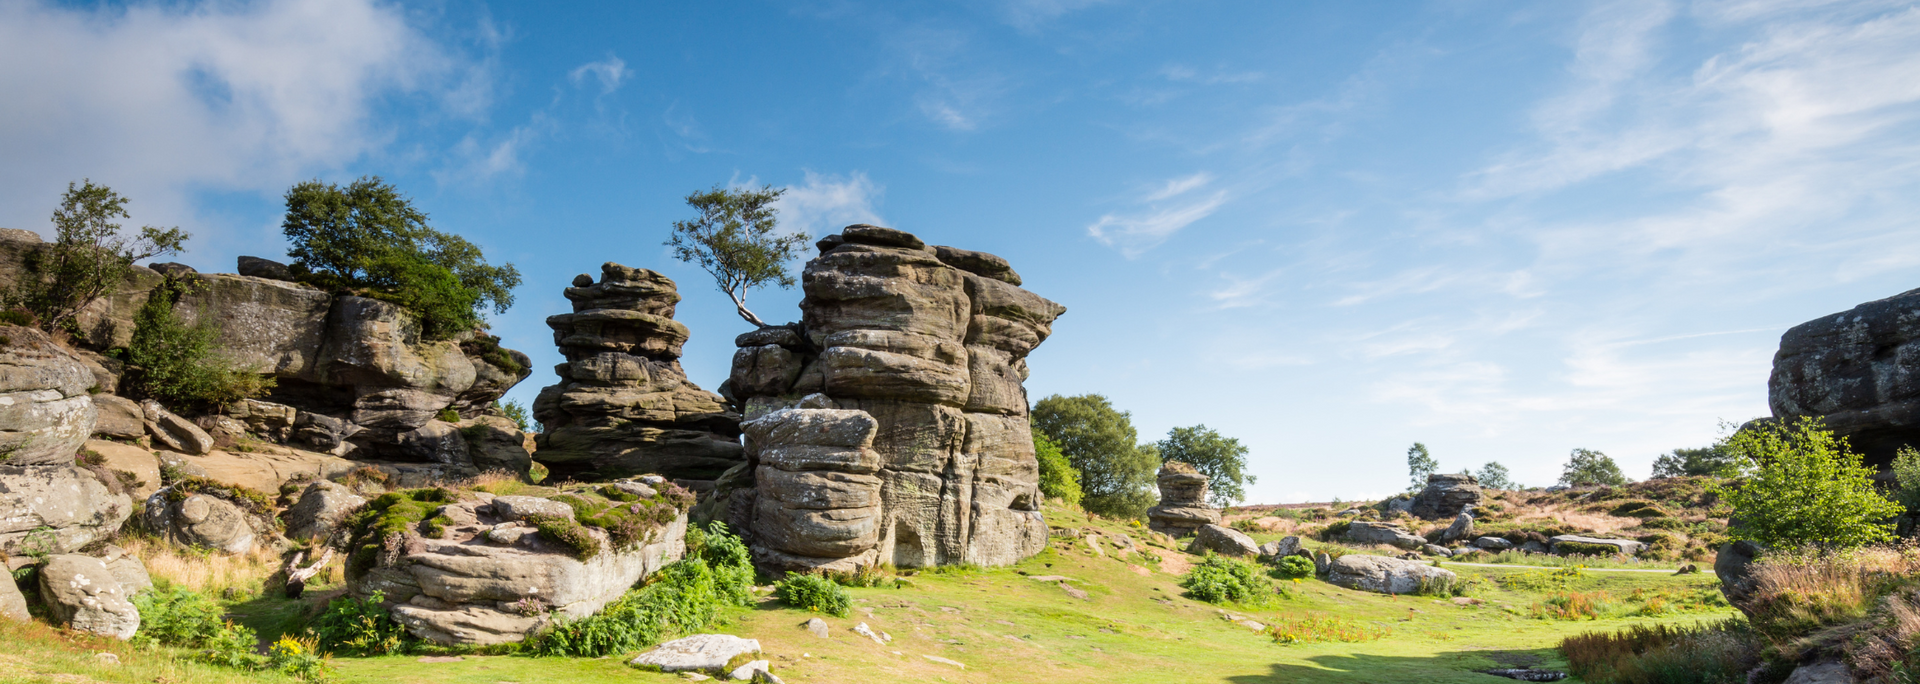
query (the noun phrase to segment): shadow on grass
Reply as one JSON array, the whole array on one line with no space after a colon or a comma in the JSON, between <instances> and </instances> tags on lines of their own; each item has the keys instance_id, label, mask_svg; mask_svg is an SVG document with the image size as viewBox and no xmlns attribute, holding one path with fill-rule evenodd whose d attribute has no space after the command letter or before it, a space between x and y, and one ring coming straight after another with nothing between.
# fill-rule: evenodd
<instances>
[{"instance_id":1,"label":"shadow on grass","mask_svg":"<svg viewBox=\"0 0 1920 684\"><path fill-rule=\"evenodd\" d=\"M1266 674L1229 676L1225 680L1237 684L1301 683L1382 684L1412 682L1432 683L1489 684L1515 681L1479 671L1498 668L1533 667L1565 670L1564 661L1555 648L1510 650L1484 650L1441 652L1426 656L1407 656L1364 654L1329 654L1307 658L1313 665L1274 664Z\"/></svg>"}]
</instances>

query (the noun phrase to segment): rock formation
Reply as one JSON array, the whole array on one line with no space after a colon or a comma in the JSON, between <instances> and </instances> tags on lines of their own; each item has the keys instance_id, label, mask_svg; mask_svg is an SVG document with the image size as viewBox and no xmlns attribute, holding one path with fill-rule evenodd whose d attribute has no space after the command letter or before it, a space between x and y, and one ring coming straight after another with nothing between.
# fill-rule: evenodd
<instances>
[{"instance_id":1,"label":"rock formation","mask_svg":"<svg viewBox=\"0 0 1920 684\"><path fill-rule=\"evenodd\" d=\"M1206 552L1238 557L1257 557L1260 553L1260 548L1257 542L1247 535L1237 530L1214 524L1201 526L1194 534L1194 540L1187 549L1188 553L1200 554Z\"/></svg>"},{"instance_id":2,"label":"rock formation","mask_svg":"<svg viewBox=\"0 0 1920 684\"><path fill-rule=\"evenodd\" d=\"M1026 356L1051 333L1051 324L1066 309L1018 287L1020 279L1002 258L987 254L927 245L910 233L858 224L819 241L821 255L804 267L802 322L739 335L731 377L721 391L744 408L748 460L721 481L731 522L748 533L759 563L776 569L797 569L879 562L908 567L961 563L1004 565L1039 552L1047 542L1025 391ZM798 429L817 424L825 434Z\"/></svg>"},{"instance_id":3,"label":"rock formation","mask_svg":"<svg viewBox=\"0 0 1920 684\"><path fill-rule=\"evenodd\" d=\"M434 510L430 520L407 525L407 531L382 538L378 523L355 530L347 578L350 590L361 597L379 590L391 606L391 615L417 637L442 645L479 646L519 641L558 618L576 619L593 614L663 566L683 557L690 493L656 477L650 482L619 482L611 485L640 498L615 504L648 516L663 510L671 515L628 544L617 543L607 530L595 527L578 528L596 551L582 561L579 550L536 531L535 523L544 515L570 520L577 512L567 503L533 496L496 497L483 493L466 493ZM577 491L554 497L583 501Z\"/></svg>"},{"instance_id":4,"label":"rock formation","mask_svg":"<svg viewBox=\"0 0 1920 684\"><path fill-rule=\"evenodd\" d=\"M1414 498L1409 509L1410 514L1423 519L1432 520L1452 519L1478 505L1483 497L1477 478L1471 475L1461 474L1436 473L1428 475L1427 484Z\"/></svg>"},{"instance_id":5,"label":"rock formation","mask_svg":"<svg viewBox=\"0 0 1920 684\"><path fill-rule=\"evenodd\" d=\"M680 298L673 281L656 272L607 262L599 282L582 273L565 292L575 312L550 316L547 321L566 361L555 368L562 381L542 390L532 410L546 431L539 435L539 459L556 476L584 479L610 479L644 473L660 474L698 489L708 489L720 474L742 461L737 414L728 410L722 398L689 382L678 360L690 331L671 317Z\"/></svg>"},{"instance_id":6,"label":"rock formation","mask_svg":"<svg viewBox=\"0 0 1920 684\"><path fill-rule=\"evenodd\" d=\"M51 556L38 572L40 592L51 622L81 632L127 640L136 632L141 623L141 616L130 600L132 592L126 589L101 559L82 555L63 554Z\"/></svg>"},{"instance_id":7,"label":"rock formation","mask_svg":"<svg viewBox=\"0 0 1920 684\"><path fill-rule=\"evenodd\" d=\"M1851 310L1822 317L1793 327L1782 336L1769 381L1769 404L1774 418L1816 416L1824 419L1825 426L1846 439L1873 464L1887 466L1900 446L1920 446L1920 343L1920 290L1912 290L1885 299L1861 304Z\"/></svg>"},{"instance_id":8,"label":"rock formation","mask_svg":"<svg viewBox=\"0 0 1920 684\"><path fill-rule=\"evenodd\" d=\"M1411 534L1405 527L1395 523L1360 521L1354 521L1349 524L1344 536L1347 541L1359 544L1387 544L1406 550L1418 549L1427 543L1425 538Z\"/></svg>"},{"instance_id":9,"label":"rock formation","mask_svg":"<svg viewBox=\"0 0 1920 684\"><path fill-rule=\"evenodd\" d=\"M143 526L149 531L179 545L219 551L232 555L246 554L258 546L277 546L280 541L270 506L263 498L249 499L246 492L218 486L200 486L189 490L185 484L177 484L158 491L146 500L143 515Z\"/></svg>"},{"instance_id":10,"label":"rock formation","mask_svg":"<svg viewBox=\"0 0 1920 684\"><path fill-rule=\"evenodd\" d=\"M1331 561L1327 573L1327 582L1351 589L1399 595L1415 593L1421 590L1423 583L1455 581L1457 577L1454 572L1419 561L1360 554L1348 554Z\"/></svg>"},{"instance_id":11,"label":"rock formation","mask_svg":"<svg viewBox=\"0 0 1920 684\"><path fill-rule=\"evenodd\" d=\"M1157 480L1161 498L1158 504L1148 510L1150 529L1179 538L1194 534L1199 528L1220 523L1221 512L1208 504L1209 477L1200 473L1189 464L1171 460L1162 466L1158 473Z\"/></svg>"},{"instance_id":12,"label":"rock formation","mask_svg":"<svg viewBox=\"0 0 1920 684\"><path fill-rule=\"evenodd\" d=\"M132 500L114 485L75 463L75 455L91 433L98 414L88 393L93 377L81 360L36 329L0 325L0 403L0 555L23 555L27 552L60 554L116 533L132 511Z\"/></svg>"},{"instance_id":13,"label":"rock formation","mask_svg":"<svg viewBox=\"0 0 1920 684\"><path fill-rule=\"evenodd\" d=\"M479 472L455 431L435 419L448 409L467 420L484 414L494 401L531 372L526 355L499 347L497 339L467 333L450 340L424 340L418 318L401 306L376 299L331 293L289 280L285 267L263 259L241 257L242 271L273 276L200 273L181 265L162 265L175 277L193 279L197 287L180 298L175 310L188 325L205 320L218 329L217 352L276 380L270 395L250 406L269 409L260 417L241 407L236 418L248 423L268 423L290 445L362 460L388 460L439 465L456 477ZM110 394L118 385L121 363L96 353L130 344L134 315L164 278L159 270L138 266L119 288L81 311L76 350L93 378L85 385ZM29 231L0 231L0 288L34 275L27 265L33 254L47 247ZM127 428L118 415L105 428L123 438ZM168 445L173 451L200 453L190 441ZM184 430L154 432L154 438L194 436Z\"/></svg>"}]
</instances>

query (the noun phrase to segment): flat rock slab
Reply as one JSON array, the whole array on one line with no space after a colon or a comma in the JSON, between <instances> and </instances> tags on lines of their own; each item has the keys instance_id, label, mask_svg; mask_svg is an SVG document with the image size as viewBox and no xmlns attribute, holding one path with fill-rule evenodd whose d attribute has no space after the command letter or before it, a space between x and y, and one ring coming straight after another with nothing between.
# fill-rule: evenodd
<instances>
[{"instance_id":1,"label":"flat rock slab","mask_svg":"<svg viewBox=\"0 0 1920 684\"><path fill-rule=\"evenodd\" d=\"M953 666L961 669L965 669L965 665L959 662L938 656L928 655L923 655L924 658L930 661Z\"/></svg>"},{"instance_id":2,"label":"flat rock slab","mask_svg":"<svg viewBox=\"0 0 1920 684\"><path fill-rule=\"evenodd\" d=\"M760 652L760 643L755 639L745 639L725 634L699 634L664 643L652 650L630 661L630 665L655 668L664 672L676 672L702 670L720 672L737 655Z\"/></svg>"}]
</instances>

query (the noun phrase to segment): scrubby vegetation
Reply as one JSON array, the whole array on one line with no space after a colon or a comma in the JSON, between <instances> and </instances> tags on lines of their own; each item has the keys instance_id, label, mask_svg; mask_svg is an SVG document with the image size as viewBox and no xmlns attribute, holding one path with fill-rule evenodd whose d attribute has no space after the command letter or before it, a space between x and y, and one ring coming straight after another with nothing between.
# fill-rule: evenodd
<instances>
[{"instance_id":1,"label":"scrubby vegetation","mask_svg":"<svg viewBox=\"0 0 1920 684\"><path fill-rule=\"evenodd\" d=\"M847 615L851 607L849 594L838 583L818 575L804 574L792 574L775 586L776 595L789 605L804 610L842 617Z\"/></svg>"},{"instance_id":2,"label":"scrubby vegetation","mask_svg":"<svg viewBox=\"0 0 1920 684\"><path fill-rule=\"evenodd\" d=\"M86 178L79 187L71 182L52 218L56 232L54 240L43 249L28 254L22 264L24 273L0 294L0 309L8 309L8 322L17 325L37 324L49 331L61 330L81 334L74 317L89 304L108 294L110 289L125 281L138 261L180 252L189 235L177 228L142 227L135 236L122 236L119 219L131 218L124 205L129 201L105 185L96 185Z\"/></svg>"},{"instance_id":3,"label":"scrubby vegetation","mask_svg":"<svg viewBox=\"0 0 1920 684\"><path fill-rule=\"evenodd\" d=\"M1180 584L1193 598L1210 603L1224 604L1263 605L1275 599L1276 591L1264 568L1250 561L1218 555L1208 555L1202 559L1180 580Z\"/></svg>"},{"instance_id":4,"label":"scrubby vegetation","mask_svg":"<svg viewBox=\"0 0 1920 684\"><path fill-rule=\"evenodd\" d=\"M547 656L598 657L637 650L672 636L695 632L711 624L723 607L751 604L752 570L744 544L717 522L708 532L689 527L687 558L669 565L650 578L645 586L630 592L592 616L576 620L563 620L553 629L539 636L528 648L534 653Z\"/></svg>"},{"instance_id":5,"label":"scrubby vegetation","mask_svg":"<svg viewBox=\"0 0 1920 684\"><path fill-rule=\"evenodd\" d=\"M1565 655L1572 673L1586 681L1601 684L1742 684L1756 680L1748 674L1761 669L1762 676L1756 681L1774 681L1780 677L1766 677L1759 654L1761 642L1742 621L1735 619L1692 626L1670 625L1637 625L1615 632L1594 632L1571 637L1562 642L1560 649Z\"/></svg>"},{"instance_id":6,"label":"scrubby vegetation","mask_svg":"<svg viewBox=\"0 0 1920 684\"><path fill-rule=\"evenodd\" d=\"M1903 512L1901 505L1882 496L1873 483L1874 470L1862 464L1861 456L1850 449L1845 439L1834 436L1818 419L1804 417L1787 422L1770 421L1737 432L1727 446L1752 466L1752 475L1735 484L1715 488L1737 511L1740 524L1734 533L1770 548L1787 549L1810 545L1828 548L1849 548L1891 540L1895 516Z\"/></svg>"},{"instance_id":7,"label":"scrubby vegetation","mask_svg":"<svg viewBox=\"0 0 1920 684\"><path fill-rule=\"evenodd\" d=\"M1036 428L1032 432L1038 466L1039 486L1043 495L1068 506L1079 507L1084 494L1081 487L1079 474L1057 444Z\"/></svg>"},{"instance_id":8,"label":"scrubby vegetation","mask_svg":"<svg viewBox=\"0 0 1920 684\"><path fill-rule=\"evenodd\" d=\"M405 653L415 640L406 630L393 619L383 604L386 600L383 592L375 591L363 598L344 596L331 600L324 611L314 619L309 628L320 649L331 654L354 656L391 655Z\"/></svg>"},{"instance_id":9,"label":"scrubby vegetation","mask_svg":"<svg viewBox=\"0 0 1920 684\"><path fill-rule=\"evenodd\" d=\"M151 398L172 407L193 411L218 410L239 400L261 395L274 386L274 379L261 374L258 368L244 367L215 348L220 332L211 316L202 316L197 324L187 325L176 312L180 299L200 286L192 276L182 279L168 277L152 291L134 315L135 327L129 347L124 352L127 369L125 385L129 394Z\"/></svg>"}]
</instances>

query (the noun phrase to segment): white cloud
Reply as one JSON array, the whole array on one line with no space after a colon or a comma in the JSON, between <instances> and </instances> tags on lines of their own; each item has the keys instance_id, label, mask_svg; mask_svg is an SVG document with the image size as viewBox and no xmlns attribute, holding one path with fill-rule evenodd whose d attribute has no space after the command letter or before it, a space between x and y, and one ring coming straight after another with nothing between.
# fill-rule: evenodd
<instances>
[{"instance_id":1,"label":"white cloud","mask_svg":"<svg viewBox=\"0 0 1920 684\"><path fill-rule=\"evenodd\" d=\"M885 190L874 183L861 171L845 175L821 174L808 170L801 184L785 186L786 193L775 203L782 226L812 235L835 232L844 226L859 223L885 225L875 207Z\"/></svg>"},{"instance_id":2,"label":"white cloud","mask_svg":"<svg viewBox=\"0 0 1920 684\"><path fill-rule=\"evenodd\" d=\"M482 91L458 93L444 81L459 73L459 61L408 23L402 9L366 0L285 0L256 3L135 4L122 9L97 6L75 9L38 2L0 2L0 92L8 93L0 110L0 222L39 230L66 181L89 177L131 197L135 223L195 224L190 193L210 189L277 192L299 179L342 166L385 145L394 133L373 123L374 101L400 92L460 97L467 107L487 97Z\"/></svg>"},{"instance_id":3,"label":"white cloud","mask_svg":"<svg viewBox=\"0 0 1920 684\"><path fill-rule=\"evenodd\" d=\"M1180 230L1212 214L1229 199L1228 191L1220 190L1200 196L1188 196L1212 183L1213 176L1204 172L1169 180L1145 192L1134 202L1142 208L1129 213L1107 213L1088 227L1088 234L1104 244L1119 250L1128 258L1134 258L1164 241Z\"/></svg>"},{"instance_id":4,"label":"white cloud","mask_svg":"<svg viewBox=\"0 0 1920 684\"><path fill-rule=\"evenodd\" d=\"M616 56L609 54L607 59L583 64L570 72L569 79L576 86L583 85L590 77L599 83L602 95L611 94L619 88L623 81L631 76L632 72L626 68L625 62Z\"/></svg>"},{"instance_id":5,"label":"white cloud","mask_svg":"<svg viewBox=\"0 0 1920 684\"><path fill-rule=\"evenodd\" d=\"M1108 2L1111 0L1003 0L1000 4L1000 14L1003 21L1023 31L1033 32L1049 21L1069 13Z\"/></svg>"}]
</instances>

